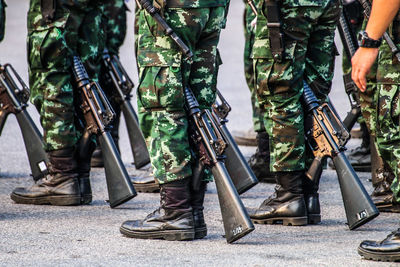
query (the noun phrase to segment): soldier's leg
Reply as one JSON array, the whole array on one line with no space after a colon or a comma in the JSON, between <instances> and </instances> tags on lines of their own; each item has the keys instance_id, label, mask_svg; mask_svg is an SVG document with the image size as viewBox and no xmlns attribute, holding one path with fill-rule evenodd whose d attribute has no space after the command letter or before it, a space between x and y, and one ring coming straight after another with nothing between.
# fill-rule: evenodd
<instances>
[{"instance_id":1,"label":"soldier's leg","mask_svg":"<svg viewBox=\"0 0 400 267\"><path fill-rule=\"evenodd\" d=\"M395 84L379 84L378 87L379 91L378 102L377 125L376 134L379 151L385 163L389 165L394 174L394 178L391 184L392 196L388 196L388 200L386 202L392 202L392 211L396 211L399 210L400 202L400 182L399 184L400 170L400 128L399 124L400 108L399 98L400 92L400 86Z\"/></svg>"},{"instance_id":2,"label":"soldier's leg","mask_svg":"<svg viewBox=\"0 0 400 267\"><path fill-rule=\"evenodd\" d=\"M104 4L104 17L103 22L106 36L105 39L105 47L111 55L119 55L119 50L124 41L127 28L126 16L127 18L127 8L123 0L112 0ZM121 108L116 96L115 96L112 82L108 76L105 66L101 63L101 73L99 81L101 86L112 106L116 116L111 125L112 126L111 135L119 151L119 126L121 114ZM98 146L93 154L91 164L92 167L103 167L104 165L102 154L100 147Z\"/></svg>"},{"instance_id":3,"label":"soldier's leg","mask_svg":"<svg viewBox=\"0 0 400 267\"><path fill-rule=\"evenodd\" d=\"M215 96L218 70L220 63L219 53L217 51L217 44L218 44L225 11L223 6L218 8L212 8L207 22L200 36L194 51L194 61L191 66L189 80L190 87L195 95L201 106L205 108L210 108L215 101ZM203 179L198 190L191 189L191 204L193 209L193 213L195 226L195 238L202 238L207 234L207 230L203 214L203 205L206 187L207 182L212 181L212 175L207 169L201 178Z\"/></svg>"},{"instance_id":4,"label":"soldier's leg","mask_svg":"<svg viewBox=\"0 0 400 267\"><path fill-rule=\"evenodd\" d=\"M99 81L101 76L101 67L102 51L104 50L105 40L105 30L103 22L104 18L102 11L102 6L97 4L92 4L86 11L79 29L79 40L77 50L88 73L92 80ZM79 175L80 187L82 195L82 204L88 204L91 202L92 196L90 181L90 161L95 148L96 148L96 140L95 136L91 136L91 141L88 147L82 147L79 141L77 148L78 169ZM79 128L80 132L82 133L84 129ZM79 118L83 121L83 117Z\"/></svg>"},{"instance_id":5,"label":"soldier's leg","mask_svg":"<svg viewBox=\"0 0 400 267\"><path fill-rule=\"evenodd\" d=\"M120 229L122 233L130 237L139 238L159 238L179 240L193 239L195 234L192 210L190 202L190 195L189 184L192 173L192 159L188 136L188 123L184 107L185 101L183 91L184 78L190 73L190 65L182 64L181 54L173 47L172 42L158 27L156 23L146 11L142 10L139 13L139 32L137 53L140 83L138 88L139 116L141 127L148 146L154 174L160 185L160 208L142 221L127 221L123 223ZM203 19L202 14L195 14L182 9L165 10L165 18L191 48L195 42L189 42L191 34L199 34L198 23L188 25L180 20L179 15L190 20L193 16ZM154 42L154 35L162 42L157 42L165 45L158 46ZM178 226L172 228L168 224ZM194 13L199 9L193 9ZM176 224L170 221L175 220Z\"/></svg>"},{"instance_id":6,"label":"soldier's leg","mask_svg":"<svg viewBox=\"0 0 400 267\"><path fill-rule=\"evenodd\" d=\"M251 27L251 22L255 17L249 5L246 5L244 10L243 17L243 27L244 31L245 43L243 54L245 79L251 94L251 98L253 125L251 129L232 132L233 137L238 145L253 146L257 146L256 136L256 132L260 129L262 122L262 117L260 118L259 110L259 106L256 102L256 96L254 90L254 77L253 66L251 56L252 47L254 43L254 27Z\"/></svg>"},{"instance_id":7,"label":"soldier's leg","mask_svg":"<svg viewBox=\"0 0 400 267\"><path fill-rule=\"evenodd\" d=\"M319 18L318 25L314 27L310 35L308 49L307 49L304 74L305 79L313 90L317 97L323 102L325 102L330 91L334 70L335 55L334 38L335 21L338 15L337 11L338 7L337 3L331 3L325 8L324 15ZM314 185L305 175L303 178L303 189L308 213L309 223L317 223L321 221L318 189L319 185L318 182ZM314 158L311 151L307 149L306 167L308 168Z\"/></svg>"},{"instance_id":8,"label":"soldier's leg","mask_svg":"<svg viewBox=\"0 0 400 267\"><path fill-rule=\"evenodd\" d=\"M255 17L249 5L246 6L244 21L245 36L244 65L246 81L250 91L253 114L253 128L256 133L256 141L257 149L254 155L252 155L248 162L251 168L259 181L272 183L276 183L274 177L266 166L269 166L269 137L264 126L263 117L265 112L263 108L259 103L255 89L254 73L253 66L253 59L251 58L252 48L254 44L255 34L255 29L251 24ZM238 138L234 137L236 141Z\"/></svg>"},{"instance_id":9,"label":"soldier's leg","mask_svg":"<svg viewBox=\"0 0 400 267\"><path fill-rule=\"evenodd\" d=\"M75 125L74 89L71 83L72 76L70 71L72 54L73 49L77 47L77 26L82 18L75 16L75 20L68 20L69 11L57 5L56 21L51 24L47 24L41 13L40 0L31 0L28 16L28 58L30 70L31 100L39 111L41 124L43 128L45 147L49 157L49 175L30 188L18 188L13 191L10 198L19 203L65 205L75 205L80 204L80 196L77 165L74 153L76 144L80 136Z\"/></svg>"},{"instance_id":10,"label":"soldier's leg","mask_svg":"<svg viewBox=\"0 0 400 267\"><path fill-rule=\"evenodd\" d=\"M259 79L258 84L266 87L258 91L265 104L267 113L264 118L265 126L270 136L271 170L277 172L277 181L276 196L266 200L255 213L250 216L257 222L272 223L280 221L287 224L304 225L308 221L306 207L303 194L303 188L304 170L306 166L304 136L304 125L303 110L300 102L300 98L303 92L303 78L311 85L316 82L318 76L322 76L320 91L316 92L319 97L323 99L329 91L333 65L332 59L334 31L339 9L339 3L335 1L328 1L324 3L313 3L313 6L301 7L282 4L281 15L285 37L285 56L281 61L272 59L256 61L256 69ZM305 65L314 69L304 73ZM313 76L312 70L319 75ZM315 215L319 215L319 210L316 210Z\"/></svg>"}]
</instances>

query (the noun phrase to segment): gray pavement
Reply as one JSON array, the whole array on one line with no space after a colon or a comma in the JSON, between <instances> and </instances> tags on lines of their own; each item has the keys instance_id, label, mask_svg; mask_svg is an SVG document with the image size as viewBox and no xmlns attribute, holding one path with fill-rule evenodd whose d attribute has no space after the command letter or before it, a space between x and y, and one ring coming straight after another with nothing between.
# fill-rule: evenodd
<instances>
[{"instance_id":1,"label":"gray pavement","mask_svg":"<svg viewBox=\"0 0 400 267\"><path fill-rule=\"evenodd\" d=\"M390 265L386 263L377 263L361 260L355 249L362 239L381 239L398 226L399 215L385 213L366 225L355 231L349 231L345 223L345 215L335 171L331 170L324 171L320 191L322 210L322 221L321 225L302 227L290 227L263 225L256 225L256 230L236 243L229 245L222 236L223 229L215 186L211 184L206 196L205 213L209 234L205 239L191 242L175 242L131 239L123 237L119 232L118 228L124 220L142 218L158 205L159 198L157 194L141 194L118 209L110 209L105 201L107 194L103 169L93 169L92 176L94 199L92 205L75 207L34 206L13 204L8 194L17 186L25 186L32 183L29 177L30 172L22 139L15 117L10 116L0 138L0 266L52 266L56 265L103 266L149 266L153 265L178 266L310 266L361 266ZM223 61L219 79L219 87L233 108L229 124L230 130L246 130L251 127L251 117L250 96L244 80L242 54L244 42L242 30L242 15L243 5L241 1L232 1L227 28L221 35L220 49ZM0 63L11 62L27 82L26 47L26 13L28 6L28 0L8 0L6 38L0 45ZM122 61L134 80L138 81L135 67L133 44L133 13L129 17L129 33L121 54ZM343 92L340 67L340 59L338 58L336 75L331 96L341 116L345 115L349 107L346 96ZM273 185L260 184L243 195L245 206L256 207L273 191ZM126 129L122 126L121 133L122 158L130 173L134 173L135 169L131 164L132 158L127 143ZM372 191L368 173L359 173L361 179L368 191ZM39 126L37 112L32 106L28 110ZM243 147L243 153L248 157L254 152L254 148ZM353 147L359 144L359 140L351 140L349 147ZM132 0L129 5L133 11Z\"/></svg>"}]
</instances>

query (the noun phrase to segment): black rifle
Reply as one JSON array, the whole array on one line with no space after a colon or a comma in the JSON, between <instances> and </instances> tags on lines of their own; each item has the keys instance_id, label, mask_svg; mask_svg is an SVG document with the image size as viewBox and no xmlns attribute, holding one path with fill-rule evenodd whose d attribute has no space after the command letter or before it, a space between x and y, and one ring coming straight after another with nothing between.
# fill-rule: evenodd
<instances>
[{"instance_id":1,"label":"black rifle","mask_svg":"<svg viewBox=\"0 0 400 267\"><path fill-rule=\"evenodd\" d=\"M227 144L224 138L224 135L218 126L214 117L209 110L200 110L198 102L190 89L187 86L185 89L186 107L189 117L189 132L192 143L196 146L199 153L200 161L205 167L210 168L214 177L217 189L221 212L224 224L225 234L228 243L234 242L254 230L254 227L244 206L225 166L224 161L225 157L224 152L226 148Z\"/></svg>"},{"instance_id":2,"label":"black rifle","mask_svg":"<svg viewBox=\"0 0 400 267\"><path fill-rule=\"evenodd\" d=\"M350 131L358 119L361 114L361 107L360 102L359 89L354 82L351 77L351 73L343 75L343 79L345 87L346 94L347 94L350 102L351 108L343 122L347 130ZM355 53L358 48L357 40L354 32L351 28L351 26L345 10L345 5L339 19L338 29L340 36L347 58L350 60Z\"/></svg>"},{"instance_id":3,"label":"black rifle","mask_svg":"<svg viewBox=\"0 0 400 267\"><path fill-rule=\"evenodd\" d=\"M371 220L380 214L368 194L344 153L345 149L344 145L350 137L348 132L329 103L320 104L310 87L304 81L304 93L302 99L307 116L305 120L306 139L315 157L314 161L306 174L312 180L316 183L315 179L319 178L322 171L322 167L321 163L324 158L328 157L332 158L337 173L348 224L350 230L355 229Z\"/></svg>"},{"instance_id":4,"label":"black rifle","mask_svg":"<svg viewBox=\"0 0 400 267\"><path fill-rule=\"evenodd\" d=\"M186 108L189 118L189 124L190 140L197 149L199 159L199 163L210 169L214 177L217 189L221 212L223 220L226 240L231 243L243 237L255 229L254 227L227 170L224 163L225 156L224 152L227 145L224 135L218 126L218 122L214 118L209 110L200 110L198 103L190 88L186 87L184 92L186 100ZM155 20L175 42L189 61L192 60L193 54L190 49L176 34L159 14L157 10L154 8L149 0L137 0L140 4ZM195 168L193 178L194 189L196 190L199 175L196 175L196 169L202 169L202 165L198 168Z\"/></svg>"},{"instance_id":5,"label":"black rifle","mask_svg":"<svg viewBox=\"0 0 400 267\"><path fill-rule=\"evenodd\" d=\"M137 194L134 188L109 131L110 130L108 126L114 118L115 114L111 106L97 82L90 82L88 75L79 57L74 56L73 61L73 71L77 85L81 93L81 108L85 122L85 130L80 144L81 149L90 146L91 138L92 135L97 135L103 153L105 173L109 197L110 207L113 208L135 197Z\"/></svg>"},{"instance_id":6,"label":"black rifle","mask_svg":"<svg viewBox=\"0 0 400 267\"><path fill-rule=\"evenodd\" d=\"M48 159L43 147L43 141L42 136L26 109L30 93L29 89L14 69L10 64L0 65L0 136L6 120L9 114L13 113L16 117L21 130L32 173L33 179L36 181L43 177L48 173L47 166Z\"/></svg>"},{"instance_id":7,"label":"black rifle","mask_svg":"<svg viewBox=\"0 0 400 267\"><path fill-rule=\"evenodd\" d=\"M113 92L117 100L117 102L121 107L124 116L130 142L132 154L133 154L135 166L138 169L146 165L150 162L150 158L143 135L140 128L137 115L130 102L131 98L130 94L134 86L134 85L121 63L119 59L116 55L111 55L106 49L103 54L103 62L107 70L107 77L113 84L115 89Z\"/></svg>"},{"instance_id":8,"label":"black rifle","mask_svg":"<svg viewBox=\"0 0 400 267\"><path fill-rule=\"evenodd\" d=\"M383 35L383 37L389 46L394 56L396 56L397 59L400 63L400 51L397 47L396 45L387 32L386 31ZM358 0L363 7L364 11L364 15L368 20L371 12L371 4L369 0Z\"/></svg>"},{"instance_id":9,"label":"black rifle","mask_svg":"<svg viewBox=\"0 0 400 267\"><path fill-rule=\"evenodd\" d=\"M218 89L217 94L221 102L216 101L212 107L212 115L216 123L222 134L227 145L224 152L225 157L225 165L235 187L239 194L241 194L245 192L257 184L258 180L249 166L233 138L227 128L226 124L228 121L226 118L231 109L230 106L222 95Z\"/></svg>"}]
</instances>

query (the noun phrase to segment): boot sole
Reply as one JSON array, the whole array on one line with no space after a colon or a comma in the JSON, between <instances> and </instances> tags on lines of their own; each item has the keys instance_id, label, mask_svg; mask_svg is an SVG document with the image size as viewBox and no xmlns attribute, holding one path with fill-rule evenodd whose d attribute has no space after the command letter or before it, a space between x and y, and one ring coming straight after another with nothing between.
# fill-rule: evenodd
<instances>
[{"instance_id":1,"label":"boot sole","mask_svg":"<svg viewBox=\"0 0 400 267\"><path fill-rule=\"evenodd\" d=\"M150 184L152 185L146 184L141 184L133 183L134 186L136 191L144 193L157 193L161 190L160 189L158 184Z\"/></svg>"},{"instance_id":2,"label":"boot sole","mask_svg":"<svg viewBox=\"0 0 400 267\"><path fill-rule=\"evenodd\" d=\"M194 229L188 230L166 230L154 232L140 232L132 231L128 229L121 227L120 228L120 232L124 235L128 237L134 238L145 239L163 239L169 241L179 241L194 240L195 236L195 234Z\"/></svg>"},{"instance_id":3,"label":"boot sole","mask_svg":"<svg viewBox=\"0 0 400 267\"><path fill-rule=\"evenodd\" d=\"M358 247L358 254L368 260L380 261L387 262L391 262L400 261L400 255L397 251L397 253L384 253L384 255L382 255L382 252L379 253L366 250L360 247Z\"/></svg>"},{"instance_id":4,"label":"boot sole","mask_svg":"<svg viewBox=\"0 0 400 267\"><path fill-rule=\"evenodd\" d=\"M194 239L203 239L207 234L207 227L205 226L203 227L201 227L195 228L195 232Z\"/></svg>"},{"instance_id":5,"label":"boot sole","mask_svg":"<svg viewBox=\"0 0 400 267\"><path fill-rule=\"evenodd\" d=\"M83 205L87 205L91 203L92 201L92 195L84 195L86 196L82 196L81 199L81 204Z\"/></svg>"},{"instance_id":6,"label":"boot sole","mask_svg":"<svg viewBox=\"0 0 400 267\"><path fill-rule=\"evenodd\" d=\"M285 226L300 226L307 225L308 221L308 217L276 217L278 218L259 219L251 219L254 223L259 224L281 224Z\"/></svg>"},{"instance_id":7,"label":"boot sole","mask_svg":"<svg viewBox=\"0 0 400 267\"><path fill-rule=\"evenodd\" d=\"M317 214L308 214L308 224L319 224L321 221L321 215Z\"/></svg>"},{"instance_id":8,"label":"boot sole","mask_svg":"<svg viewBox=\"0 0 400 267\"><path fill-rule=\"evenodd\" d=\"M24 197L13 193L10 195L11 199L17 203L22 204L44 205L65 206L69 206L80 205L81 203L81 196L74 195L62 196L48 196L33 198Z\"/></svg>"}]
</instances>

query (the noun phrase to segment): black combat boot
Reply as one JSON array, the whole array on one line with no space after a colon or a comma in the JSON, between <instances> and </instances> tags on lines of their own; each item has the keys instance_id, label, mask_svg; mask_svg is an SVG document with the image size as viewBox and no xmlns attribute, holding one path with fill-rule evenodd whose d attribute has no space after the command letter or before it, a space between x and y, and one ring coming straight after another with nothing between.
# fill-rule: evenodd
<instances>
[{"instance_id":1,"label":"black combat boot","mask_svg":"<svg viewBox=\"0 0 400 267\"><path fill-rule=\"evenodd\" d=\"M318 191L319 187L319 185L313 182L305 175L303 177L303 191L306 207L307 208L308 224L317 224L321 222L321 215L319 197Z\"/></svg>"},{"instance_id":2,"label":"black combat boot","mask_svg":"<svg viewBox=\"0 0 400 267\"><path fill-rule=\"evenodd\" d=\"M361 123L360 126L361 126L362 134L362 142L360 146L354 149L350 150L350 152L346 153L349 161L353 167L355 171L366 172L370 172L371 170L371 147L369 147L375 144L371 141L371 139L367 127L365 123Z\"/></svg>"},{"instance_id":3,"label":"black combat boot","mask_svg":"<svg viewBox=\"0 0 400 267\"><path fill-rule=\"evenodd\" d=\"M199 190L196 191L191 188L190 190L191 194L191 203L193 215L195 230L195 239L200 239L204 238L207 234L207 226L205 222L203 212L204 208L203 206L205 194L207 187L207 183L203 181L200 185Z\"/></svg>"},{"instance_id":4,"label":"black combat boot","mask_svg":"<svg viewBox=\"0 0 400 267\"><path fill-rule=\"evenodd\" d=\"M376 175L372 175L372 182L374 189L371 195L371 197L378 210L382 212L389 212L400 213L400 204L394 199L392 191L390 187L395 177L389 166L388 166L384 162L383 167L378 168L376 171Z\"/></svg>"},{"instance_id":5,"label":"black combat boot","mask_svg":"<svg viewBox=\"0 0 400 267\"><path fill-rule=\"evenodd\" d=\"M295 172L280 172L276 173L276 179L277 183L274 194L263 202L257 210L249 212L251 218L254 223L267 224L272 224L281 223L284 225L298 226L307 224L308 220L306 206L302 190L302 184L304 172L302 171L297 171Z\"/></svg>"},{"instance_id":6,"label":"black combat boot","mask_svg":"<svg viewBox=\"0 0 400 267\"><path fill-rule=\"evenodd\" d=\"M257 149L254 155L252 155L248 162L249 165L253 171L255 175L260 182L275 183L275 179L269 168L270 163L269 140L269 135L265 132L257 132Z\"/></svg>"},{"instance_id":7,"label":"black combat boot","mask_svg":"<svg viewBox=\"0 0 400 267\"><path fill-rule=\"evenodd\" d=\"M189 179L180 180L160 185L160 194L161 198L160 203L160 207L148 215L143 220L125 221L120 228L120 232L128 237L144 239L186 240L193 240L195 236L194 224L192 210L190 202L190 195L188 181Z\"/></svg>"},{"instance_id":8,"label":"black combat boot","mask_svg":"<svg viewBox=\"0 0 400 267\"><path fill-rule=\"evenodd\" d=\"M78 178L77 168L77 164L74 153L75 149L73 148L67 148L69 149L64 149L48 152L49 162L48 166L49 174L38 181L34 185L29 188L16 188L11 194L11 199L20 204L34 204L39 205L46 204L63 206L76 205L81 204L81 196Z\"/></svg>"},{"instance_id":9,"label":"black combat boot","mask_svg":"<svg viewBox=\"0 0 400 267\"><path fill-rule=\"evenodd\" d=\"M369 260L391 262L400 261L400 228L388 235L384 240L380 241L376 241L366 240L361 243L358 248L358 254Z\"/></svg>"}]
</instances>

